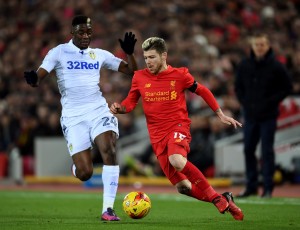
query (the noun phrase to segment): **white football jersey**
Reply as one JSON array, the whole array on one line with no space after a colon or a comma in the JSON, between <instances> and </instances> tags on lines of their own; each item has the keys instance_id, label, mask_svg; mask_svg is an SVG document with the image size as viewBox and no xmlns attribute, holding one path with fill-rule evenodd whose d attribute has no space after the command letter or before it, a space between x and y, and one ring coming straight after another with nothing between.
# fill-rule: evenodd
<instances>
[{"instance_id":1,"label":"white football jersey","mask_svg":"<svg viewBox=\"0 0 300 230\"><path fill-rule=\"evenodd\" d=\"M82 115L98 108L104 104L106 104L106 99L103 97L98 85L100 81L100 69L105 68L117 71L122 60L106 50L95 48L88 48L84 50L81 50L73 44L72 39L68 43L62 44L50 50L44 59L40 67L50 73L54 69L56 72L58 86L61 96L62 112L62 116L69 117Z\"/></svg>"}]
</instances>

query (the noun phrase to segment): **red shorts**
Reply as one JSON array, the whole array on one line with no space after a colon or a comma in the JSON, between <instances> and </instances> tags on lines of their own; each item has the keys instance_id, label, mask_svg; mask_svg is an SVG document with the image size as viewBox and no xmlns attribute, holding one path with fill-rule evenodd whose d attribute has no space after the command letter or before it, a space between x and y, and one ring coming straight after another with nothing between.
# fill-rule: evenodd
<instances>
[{"instance_id":1,"label":"red shorts","mask_svg":"<svg viewBox=\"0 0 300 230\"><path fill-rule=\"evenodd\" d=\"M173 185L174 185L181 181L185 179L187 179L185 175L175 170L175 169L169 162L169 161L168 157L173 154L179 154L185 157L186 158L190 150L189 144L191 139L189 133L184 134L180 132L176 131L172 131L163 141L157 143L153 143L152 146L161 167L161 168L166 176L170 181Z\"/></svg>"}]
</instances>

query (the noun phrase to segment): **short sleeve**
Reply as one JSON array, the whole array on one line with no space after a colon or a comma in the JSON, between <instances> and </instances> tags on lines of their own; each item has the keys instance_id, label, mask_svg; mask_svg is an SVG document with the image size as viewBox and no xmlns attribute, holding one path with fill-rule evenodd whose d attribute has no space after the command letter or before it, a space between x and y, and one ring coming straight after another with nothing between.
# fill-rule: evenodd
<instances>
[{"instance_id":1,"label":"short sleeve","mask_svg":"<svg viewBox=\"0 0 300 230\"><path fill-rule=\"evenodd\" d=\"M42 68L44 69L49 73L54 69L58 62L58 58L60 54L60 50L59 47L54 47L56 48L51 49L47 54L44 59L40 67L38 68Z\"/></svg>"}]
</instances>

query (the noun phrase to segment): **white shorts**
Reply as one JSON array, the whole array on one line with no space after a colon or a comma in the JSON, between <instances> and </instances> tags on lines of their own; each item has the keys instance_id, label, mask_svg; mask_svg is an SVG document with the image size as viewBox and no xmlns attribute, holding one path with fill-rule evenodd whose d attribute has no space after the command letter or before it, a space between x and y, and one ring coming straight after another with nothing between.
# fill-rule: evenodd
<instances>
[{"instance_id":1,"label":"white shorts","mask_svg":"<svg viewBox=\"0 0 300 230\"><path fill-rule=\"evenodd\" d=\"M67 142L68 150L71 156L81 151L91 148L95 138L100 134L109 131L114 131L117 135L117 139L119 135L118 126L118 121L116 117L110 112L107 106L104 106L96 110L87 114L81 116L71 117L61 117L60 121L64 136Z\"/></svg>"}]
</instances>

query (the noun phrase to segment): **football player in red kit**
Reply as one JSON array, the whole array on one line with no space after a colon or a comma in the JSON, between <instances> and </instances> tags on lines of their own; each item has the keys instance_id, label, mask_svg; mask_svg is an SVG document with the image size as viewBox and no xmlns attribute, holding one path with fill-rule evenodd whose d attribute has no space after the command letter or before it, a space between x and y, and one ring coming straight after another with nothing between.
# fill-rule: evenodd
<instances>
[{"instance_id":1,"label":"football player in red kit","mask_svg":"<svg viewBox=\"0 0 300 230\"><path fill-rule=\"evenodd\" d=\"M233 200L232 193L228 192L220 194L214 190L200 170L186 159L190 149L189 145L191 140L190 129L190 125L191 121L188 116L184 91L187 89L202 97L219 118L221 122L232 125L236 128L243 126L239 122L223 113L215 98L209 89L195 81L194 78L185 67L179 68L175 68L167 64L167 49L165 41L161 38L155 37L151 37L144 41L142 45L145 60L147 68L135 72L129 94L120 104L116 102L111 105L110 109L113 114L121 114L131 112L136 106L141 96L151 143L157 158L164 173L173 185L175 185L179 193L190 196L202 201L213 203L221 213L229 212L236 220L243 220L244 216L240 208L236 206Z\"/></svg>"}]
</instances>

